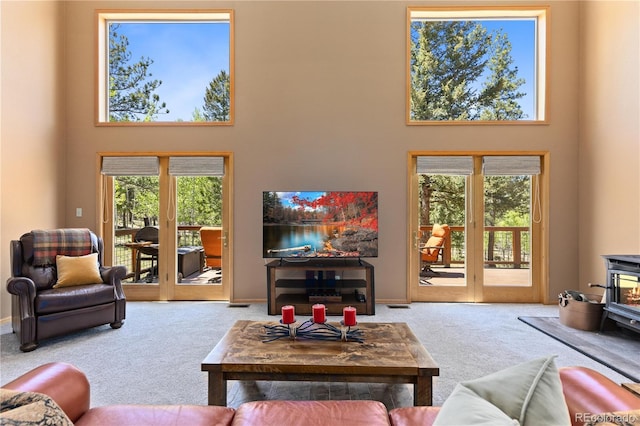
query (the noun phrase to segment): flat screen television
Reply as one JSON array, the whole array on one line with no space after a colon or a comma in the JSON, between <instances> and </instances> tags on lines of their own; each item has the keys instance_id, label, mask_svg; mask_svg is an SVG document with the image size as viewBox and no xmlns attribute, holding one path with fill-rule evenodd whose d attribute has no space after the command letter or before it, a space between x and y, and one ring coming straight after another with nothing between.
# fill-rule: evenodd
<instances>
[{"instance_id":1,"label":"flat screen television","mask_svg":"<svg viewBox=\"0 0 640 426\"><path fill-rule=\"evenodd\" d=\"M300 258L345 258L378 257L378 192L368 192L343 191L335 192L311 191L287 192L265 192L263 194L263 257L287 259Z\"/></svg>"}]
</instances>

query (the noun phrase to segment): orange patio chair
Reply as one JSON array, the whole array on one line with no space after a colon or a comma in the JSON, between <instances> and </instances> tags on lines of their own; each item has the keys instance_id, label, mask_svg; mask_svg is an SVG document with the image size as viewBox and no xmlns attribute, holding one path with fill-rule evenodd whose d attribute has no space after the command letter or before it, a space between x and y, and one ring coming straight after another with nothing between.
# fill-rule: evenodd
<instances>
[{"instance_id":1,"label":"orange patio chair","mask_svg":"<svg viewBox=\"0 0 640 426\"><path fill-rule=\"evenodd\" d=\"M220 269L222 266L221 262L222 254L222 227L202 227L200 230L200 237L204 250L206 267L216 269Z\"/></svg>"},{"instance_id":2,"label":"orange patio chair","mask_svg":"<svg viewBox=\"0 0 640 426\"><path fill-rule=\"evenodd\" d=\"M431 267L434 263L442 262L442 258L445 242L450 232L449 226L445 224L434 224L429 238L426 243L420 247L420 256L422 267L420 274L421 277L430 277L439 275L439 273L433 270ZM426 279L425 278L421 279L421 284L432 284Z\"/></svg>"}]
</instances>

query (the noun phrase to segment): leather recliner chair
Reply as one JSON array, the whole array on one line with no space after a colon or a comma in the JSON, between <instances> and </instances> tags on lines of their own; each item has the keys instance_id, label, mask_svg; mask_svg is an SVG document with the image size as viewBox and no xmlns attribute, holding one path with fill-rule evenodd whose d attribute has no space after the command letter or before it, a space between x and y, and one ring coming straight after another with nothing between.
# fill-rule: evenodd
<instances>
[{"instance_id":1,"label":"leather recliner chair","mask_svg":"<svg viewBox=\"0 0 640 426\"><path fill-rule=\"evenodd\" d=\"M57 281L56 263L44 266L34 265L34 231L25 234L18 240L12 240L10 244L11 268L11 276L7 282L7 290L12 296L12 326L20 341L20 350L27 352L36 349L39 341L47 338L101 325L108 324L114 329L121 328L125 318L126 299L120 282L126 275L126 266L103 267L102 263L103 249L103 240L87 229L90 241L90 252L98 254L98 270L103 282L57 288L53 288Z\"/></svg>"}]
</instances>

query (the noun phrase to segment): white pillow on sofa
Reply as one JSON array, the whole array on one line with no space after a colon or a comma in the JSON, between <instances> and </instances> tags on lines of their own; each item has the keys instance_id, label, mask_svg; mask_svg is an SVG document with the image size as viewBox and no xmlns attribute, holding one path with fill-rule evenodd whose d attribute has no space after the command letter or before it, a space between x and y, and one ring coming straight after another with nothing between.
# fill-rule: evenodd
<instances>
[{"instance_id":1,"label":"white pillow on sofa","mask_svg":"<svg viewBox=\"0 0 640 426\"><path fill-rule=\"evenodd\" d=\"M555 356L533 360L474 380L459 383L445 402L435 420L434 425L540 425L571 425L569 413L562 390L562 385L554 360Z\"/></svg>"}]
</instances>

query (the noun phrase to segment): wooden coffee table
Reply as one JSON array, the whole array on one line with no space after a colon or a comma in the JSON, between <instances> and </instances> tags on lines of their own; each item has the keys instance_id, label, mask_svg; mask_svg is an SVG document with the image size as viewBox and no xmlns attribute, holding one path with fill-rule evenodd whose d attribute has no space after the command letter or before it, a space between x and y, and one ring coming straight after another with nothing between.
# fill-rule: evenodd
<instances>
[{"instance_id":1,"label":"wooden coffee table","mask_svg":"<svg viewBox=\"0 0 640 426\"><path fill-rule=\"evenodd\" d=\"M364 332L364 343L353 342L281 339L263 343L264 325L275 325L275 322L237 321L202 362L200 370L208 372L208 405L227 406L227 380L305 381L338 382L408 383L414 384L414 405L431 405L433 377L440 375L437 364L405 323L360 323L356 326Z\"/></svg>"},{"instance_id":2,"label":"wooden coffee table","mask_svg":"<svg viewBox=\"0 0 640 426\"><path fill-rule=\"evenodd\" d=\"M640 397L640 383L623 383L620 385L624 388L628 390L637 396Z\"/></svg>"}]
</instances>

